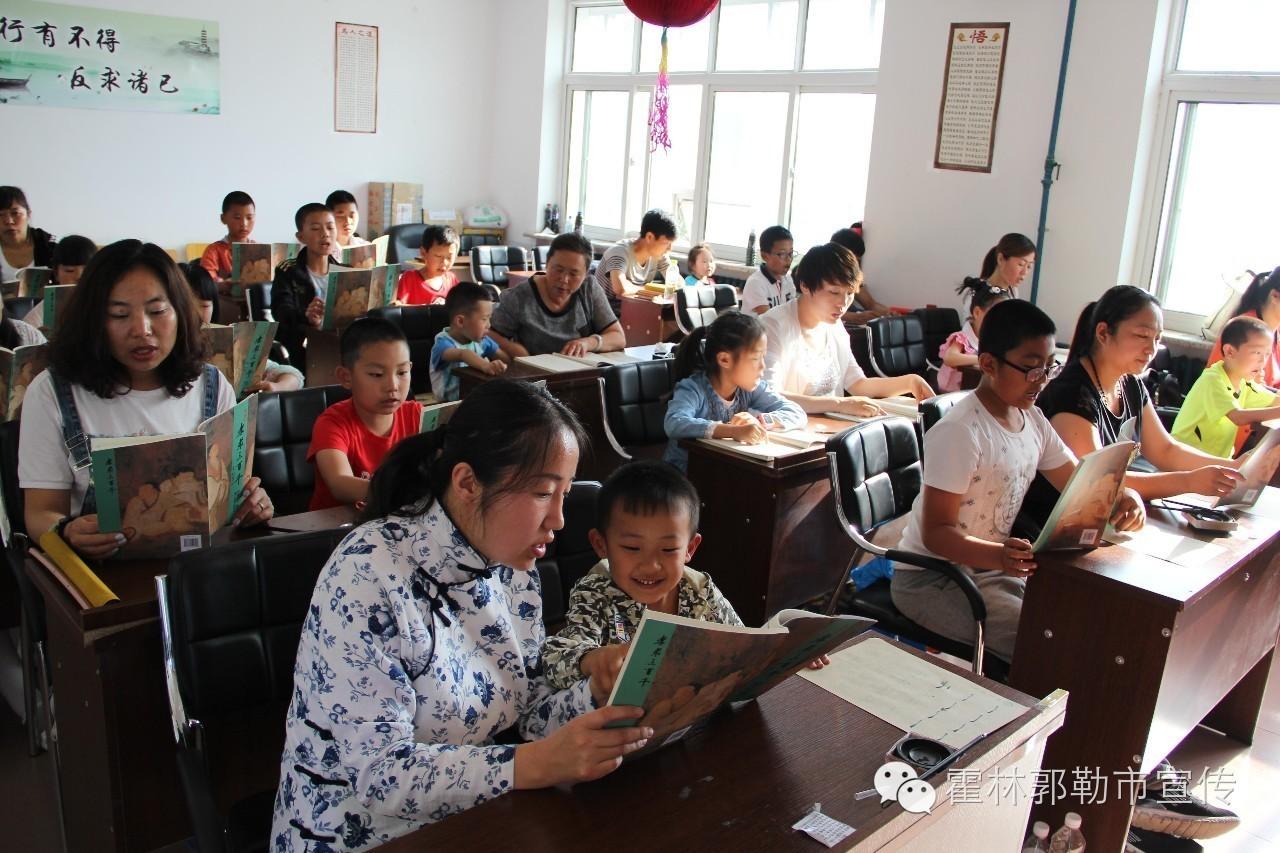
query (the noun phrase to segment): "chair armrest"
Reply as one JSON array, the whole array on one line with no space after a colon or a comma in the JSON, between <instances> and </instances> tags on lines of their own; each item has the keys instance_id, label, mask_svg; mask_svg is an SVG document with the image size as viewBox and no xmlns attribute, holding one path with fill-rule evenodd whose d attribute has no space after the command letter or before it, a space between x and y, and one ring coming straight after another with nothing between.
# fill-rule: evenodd
<instances>
[{"instance_id":1,"label":"chair armrest","mask_svg":"<svg viewBox=\"0 0 1280 853\"><path fill-rule=\"evenodd\" d=\"M941 559L893 549L889 549L885 556L891 561L904 563L939 574L955 583L968 600L974 620L984 623L987 615L985 602L971 577L961 569L952 563Z\"/></svg>"}]
</instances>

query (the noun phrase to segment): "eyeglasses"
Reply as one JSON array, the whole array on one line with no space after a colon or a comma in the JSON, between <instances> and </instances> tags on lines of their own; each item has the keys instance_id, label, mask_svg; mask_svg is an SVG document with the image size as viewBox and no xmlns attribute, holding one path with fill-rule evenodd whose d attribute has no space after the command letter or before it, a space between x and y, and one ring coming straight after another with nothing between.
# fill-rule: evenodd
<instances>
[{"instance_id":1,"label":"eyeglasses","mask_svg":"<svg viewBox=\"0 0 1280 853\"><path fill-rule=\"evenodd\" d=\"M995 356L998 361L1022 373L1025 377L1028 383L1037 384L1054 379L1060 374L1064 366L1062 363L1054 363L1044 367L1026 368L1011 362L1000 356Z\"/></svg>"},{"instance_id":2,"label":"eyeglasses","mask_svg":"<svg viewBox=\"0 0 1280 853\"><path fill-rule=\"evenodd\" d=\"M770 254L783 260L790 261L795 257L796 253L792 251L793 252L769 252L765 254Z\"/></svg>"}]
</instances>

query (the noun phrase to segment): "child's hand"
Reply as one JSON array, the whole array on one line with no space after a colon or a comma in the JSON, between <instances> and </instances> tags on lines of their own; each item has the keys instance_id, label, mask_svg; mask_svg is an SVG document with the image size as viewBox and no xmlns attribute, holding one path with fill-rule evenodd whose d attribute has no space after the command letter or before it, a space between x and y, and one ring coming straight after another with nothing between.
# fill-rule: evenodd
<instances>
[{"instance_id":1,"label":"child's hand","mask_svg":"<svg viewBox=\"0 0 1280 853\"><path fill-rule=\"evenodd\" d=\"M597 779L613 771L621 764L622 756L644 747L654 731L649 727L604 728L611 722L622 720L637 720L645 714L641 707L608 706L574 718L544 739L516 747L514 785L518 789L530 789Z\"/></svg>"},{"instance_id":2,"label":"child's hand","mask_svg":"<svg viewBox=\"0 0 1280 853\"><path fill-rule=\"evenodd\" d=\"M325 302L317 297L311 301L306 310L305 314L308 324L317 329L321 328L323 322Z\"/></svg>"},{"instance_id":3,"label":"child's hand","mask_svg":"<svg viewBox=\"0 0 1280 853\"><path fill-rule=\"evenodd\" d=\"M602 705L608 701L629 648L629 644L617 644L594 649L582 657L579 666L584 676L591 680L590 686L592 694L598 704Z\"/></svg>"},{"instance_id":4,"label":"child's hand","mask_svg":"<svg viewBox=\"0 0 1280 853\"><path fill-rule=\"evenodd\" d=\"M753 445L762 443L766 437L766 431L758 419L746 413L738 413L746 416L746 420L738 423L731 422L730 427L734 439L744 444Z\"/></svg>"},{"instance_id":5,"label":"child's hand","mask_svg":"<svg viewBox=\"0 0 1280 853\"><path fill-rule=\"evenodd\" d=\"M485 364L484 371L489 375L496 376L506 371L507 365L502 361L494 359L495 360L487 360Z\"/></svg>"},{"instance_id":6,"label":"child's hand","mask_svg":"<svg viewBox=\"0 0 1280 853\"><path fill-rule=\"evenodd\" d=\"M1009 538L1003 543L1000 570L1014 577L1027 577L1035 570L1036 566L1032 545L1028 540L1020 538Z\"/></svg>"},{"instance_id":7,"label":"child's hand","mask_svg":"<svg viewBox=\"0 0 1280 853\"><path fill-rule=\"evenodd\" d=\"M1132 488L1124 488L1121 492L1111 519L1111 524L1119 531L1130 531L1142 528L1145 523L1145 508L1141 498Z\"/></svg>"},{"instance_id":8,"label":"child's hand","mask_svg":"<svg viewBox=\"0 0 1280 853\"><path fill-rule=\"evenodd\" d=\"M840 399L836 407L838 412L862 418L871 418L884 414L883 410L872 400L863 396L851 396Z\"/></svg>"},{"instance_id":9,"label":"child's hand","mask_svg":"<svg viewBox=\"0 0 1280 853\"><path fill-rule=\"evenodd\" d=\"M821 656L809 662L805 667L811 670L816 670L821 669L830 664L830 658L826 655L821 655Z\"/></svg>"}]
</instances>

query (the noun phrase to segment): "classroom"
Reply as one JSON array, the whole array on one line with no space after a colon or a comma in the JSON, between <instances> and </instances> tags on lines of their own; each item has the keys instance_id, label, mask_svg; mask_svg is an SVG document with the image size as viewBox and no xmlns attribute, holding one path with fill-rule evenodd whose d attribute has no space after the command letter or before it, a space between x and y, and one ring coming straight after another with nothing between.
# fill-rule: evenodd
<instances>
[{"instance_id":1,"label":"classroom","mask_svg":"<svg viewBox=\"0 0 1280 853\"><path fill-rule=\"evenodd\" d=\"M0 783L9 849L49 851L623 850L1210 851L1280 849L1280 686L1271 683L1280 633L1280 282L1272 143L1280 134L1280 6L1268 0L388 0L378 2L0 1L0 538Z\"/></svg>"}]
</instances>

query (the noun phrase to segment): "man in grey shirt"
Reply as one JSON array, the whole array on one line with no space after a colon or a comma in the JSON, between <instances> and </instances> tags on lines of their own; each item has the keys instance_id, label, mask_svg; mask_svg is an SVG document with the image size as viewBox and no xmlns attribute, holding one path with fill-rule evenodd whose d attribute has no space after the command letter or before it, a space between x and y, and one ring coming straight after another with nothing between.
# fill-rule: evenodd
<instances>
[{"instance_id":1,"label":"man in grey shirt","mask_svg":"<svg viewBox=\"0 0 1280 853\"><path fill-rule=\"evenodd\" d=\"M597 267L594 280L604 294L615 314L620 314L621 297L624 293L624 284L640 286L655 280L665 280L670 266L668 254L677 234L676 223L665 211L654 209L644 213L640 228L640 237L633 241L623 240L606 250Z\"/></svg>"}]
</instances>

